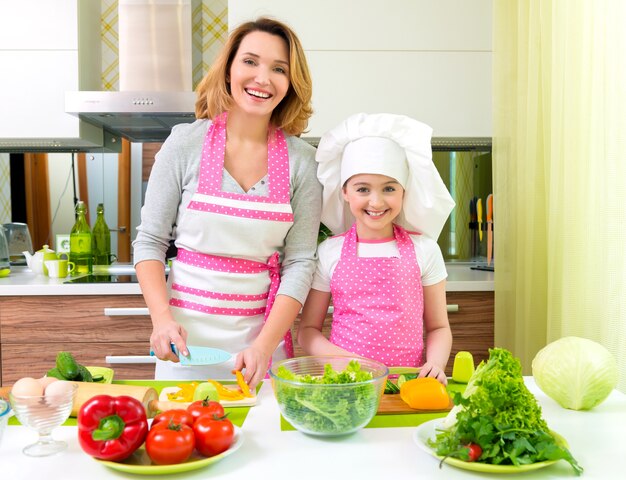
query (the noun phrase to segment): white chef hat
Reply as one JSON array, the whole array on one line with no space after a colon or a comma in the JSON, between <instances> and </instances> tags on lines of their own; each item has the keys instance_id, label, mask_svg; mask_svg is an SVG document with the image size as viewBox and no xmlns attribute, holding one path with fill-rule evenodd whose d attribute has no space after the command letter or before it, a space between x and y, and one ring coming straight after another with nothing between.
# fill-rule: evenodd
<instances>
[{"instance_id":1,"label":"white chef hat","mask_svg":"<svg viewBox=\"0 0 626 480\"><path fill-rule=\"evenodd\" d=\"M318 165L318 178L323 186L323 205L321 221L336 235L348 230L355 220L342 196L342 185L353 175L365 173L386 175L397 180L405 190L402 212L394 222L411 231L417 231L436 240L455 204L432 161L431 139L432 128L407 116L391 114L359 114L353 115L322 136L316 154Z\"/></svg>"}]
</instances>

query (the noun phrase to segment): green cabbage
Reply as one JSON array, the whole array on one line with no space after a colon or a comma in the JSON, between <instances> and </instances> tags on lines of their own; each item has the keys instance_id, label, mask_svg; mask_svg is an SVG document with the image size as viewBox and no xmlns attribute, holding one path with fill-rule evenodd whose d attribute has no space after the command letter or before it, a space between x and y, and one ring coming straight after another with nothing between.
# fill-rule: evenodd
<instances>
[{"instance_id":1,"label":"green cabbage","mask_svg":"<svg viewBox=\"0 0 626 480\"><path fill-rule=\"evenodd\" d=\"M618 381L618 370L616 361L609 351L603 346L593 341L575 336L564 337L549 344L537 353L532 363L532 372L536 383L543 392L565 408L575 410L588 410L598 405L605 400L616 386Z\"/></svg>"}]
</instances>

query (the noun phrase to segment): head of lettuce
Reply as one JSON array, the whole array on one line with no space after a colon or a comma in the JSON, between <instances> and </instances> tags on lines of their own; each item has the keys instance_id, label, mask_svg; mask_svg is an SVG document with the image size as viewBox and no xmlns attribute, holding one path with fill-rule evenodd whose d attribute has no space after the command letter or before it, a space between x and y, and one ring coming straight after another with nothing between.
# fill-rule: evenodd
<instances>
[{"instance_id":1,"label":"head of lettuce","mask_svg":"<svg viewBox=\"0 0 626 480\"><path fill-rule=\"evenodd\" d=\"M574 336L564 337L549 344L539 351L532 362L532 372L536 383L543 392L565 408L575 410L590 410L605 400L616 386L618 381L618 369L616 360L604 346L591 340Z\"/></svg>"}]
</instances>

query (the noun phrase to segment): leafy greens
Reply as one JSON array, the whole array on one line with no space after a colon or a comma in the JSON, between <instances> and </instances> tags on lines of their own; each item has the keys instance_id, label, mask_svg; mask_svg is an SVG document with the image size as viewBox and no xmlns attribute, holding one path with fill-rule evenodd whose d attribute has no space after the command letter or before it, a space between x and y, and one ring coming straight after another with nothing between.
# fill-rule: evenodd
<instances>
[{"instance_id":1,"label":"leafy greens","mask_svg":"<svg viewBox=\"0 0 626 480\"><path fill-rule=\"evenodd\" d=\"M373 382L369 382L373 377L371 372L362 370L358 361L352 360L343 371L335 371L330 364L325 364L323 376L299 375L282 366L277 369L277 376L289 381L276 384L276 393L278 401L287 417L306 431L321 433L342 433L364 424L372 417L378 406L377 386Z\"/></svg>"},{"instance_id":2,"label":"leafy greens","mask_svg":"<svg viewBox=\"0 0 626 480\"><path fill-rule=\"evenodd\" d=\"M465 459L463 446L473 443L482 447L482 454L478 460L482 463L519 466L544 461L564 459L571 465L578 476L584 471L569 451L554 438L542 416L541 408L532 394L525 386L521 372L521 364L509 351L500 348L490 349L489 361L481 363L472 377L463 395L455 393L454 400L455 406L443 423L443 428L429 444L441 456L454 456Z\"/></svg>"}]
</instances>

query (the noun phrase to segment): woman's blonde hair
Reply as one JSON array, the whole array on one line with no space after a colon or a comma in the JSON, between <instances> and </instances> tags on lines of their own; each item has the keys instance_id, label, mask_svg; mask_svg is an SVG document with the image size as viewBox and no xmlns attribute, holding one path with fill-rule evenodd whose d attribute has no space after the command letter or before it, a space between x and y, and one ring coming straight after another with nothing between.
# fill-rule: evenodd
<instances>
[{"instance_id":1,"label":"woman's blonde hair","mask_svg":"<svg viewBox=\"0 0 626 480\"><path fill-rule=\"evenodd\" d=\"M230 86L227 80L233 60L244 37L253 32L258 31L264 32L281 37L287 43L289 58L289 75L290 85L286 96L274 110L270 120L273 126L280 128L289 135L300 135L306 128L313 111L311 104L312 90L312 81L302 46L295 33L286 25L276 20L264 16L256 20L244 23L231 32L226 44L205 76L196 88L197 96L195 107L196 118L213 118L230 109L233 100L230 90Z\"/></svg>"}]
</instances>

